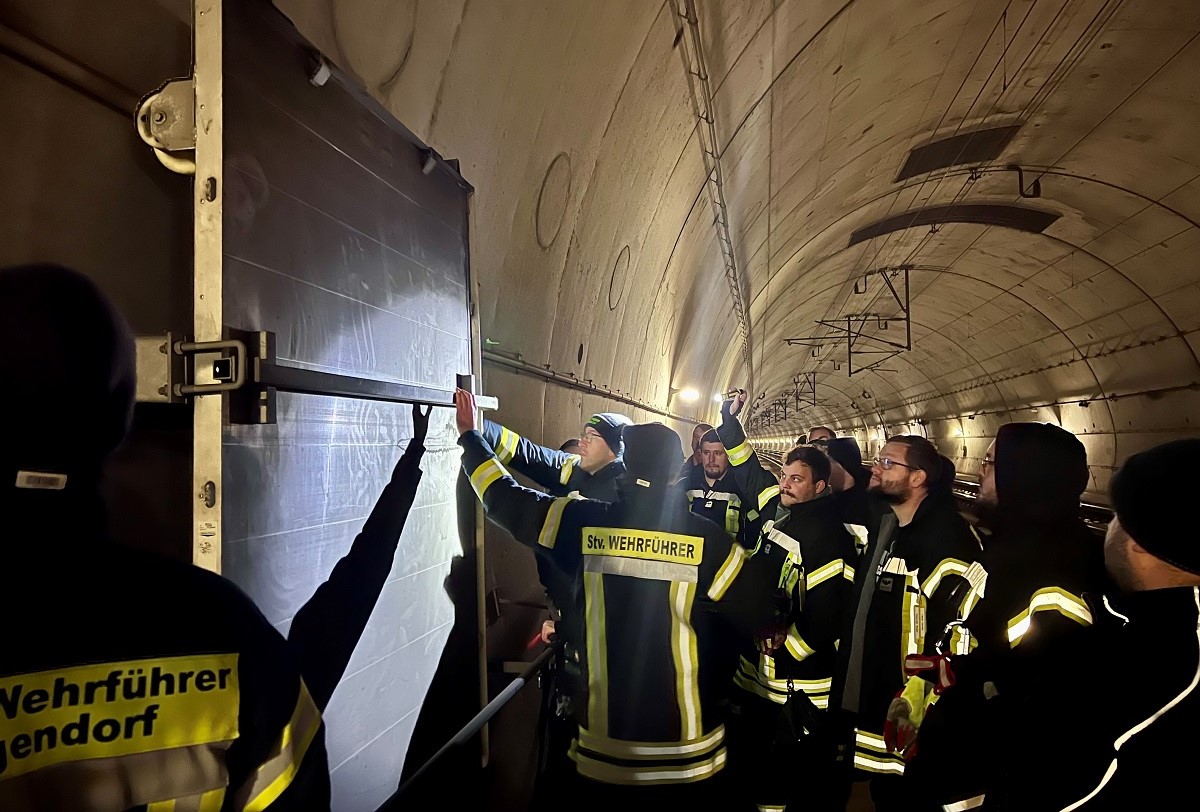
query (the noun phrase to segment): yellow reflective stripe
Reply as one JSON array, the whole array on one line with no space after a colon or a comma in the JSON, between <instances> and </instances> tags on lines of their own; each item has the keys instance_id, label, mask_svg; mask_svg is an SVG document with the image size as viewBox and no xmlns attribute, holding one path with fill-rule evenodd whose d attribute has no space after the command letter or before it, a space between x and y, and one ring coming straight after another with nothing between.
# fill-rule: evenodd
<instances>
[{"instance_id":1,"label":"yellow reflective stripe","mask_svg":"<svg viewBox=\"0 0 1200 812\"><path fill-rule=\"evenodd\" d=\"M730 464L734 466L738 466L748 461L755 452L748 439L733 448L727 450L727 456Z\"/></svg>"},{"instance_id":2,"label":"yellow reflective stripe","mask_svg":"<svg viewBox=\"0 0 1200 812\"><path fill-rule=\"evenodd\" d=\"M856 572L854 567L849 565L850 564L845 564L843 568L843 575L845 579L853 583L855 579Z\"/></svg>"},{"instance_id":3,"label":"yellow reflective stripe","mask_svg":"<svg viewBox=\"0 0 1200 812\"><path fill-rule=\"evenodd\" d=\"M702 731L701 708L698 684L698 659L696 634L691 625L691 615L695 592L695 584L687 582L673 582L670 589L672 616L671 638L676 680L677 703L680 711L682 739L693 740L699 737Z\"/></svg>"},{"instance_id":4,"label":"yellow reflective stripe","mask_svg":"<svg viewBox=\"0 0 1200 812\"><path fill-rule=\"evenodd\" d=\"M689 783L705 779L720 771L725 766L726 751L723 746L712 755L700 761L690 762L685 765L641 766L618 765L592 758L573 743L569 756L575 761L577 771L580 775L604 783L626 785L664 785Z\"/></svg>"},{"instance_id":5,"label":"yellow reflective stripe","mask_svg":"<svg viewBox=\"0 0 1200 812\"><path fill-rule=\"evenodd\" d=\"M578 728L578 743L588 750L615 759L671 761L669 760L681 760L694 756L702 755L722 745L724 741L725 731L723 725L718 725L715 729L695 740L663 743L636 742L614 739L598 735L586 728Z\"/></svg>"},{"instance_id":6,"label":"yellow reflective stripe","mask_svg":"<svg viewBox=\"0 0 1200 812\"><path fill-rule=\"evenodd\" d=\"M220 812L223 804L225 793L225 788L218 788L202 794L199 799L198 812Z\"/></svg>"},{"instance_id":7,"label":"yellow reflective stripe","mask_svg":"<svg viewBox=\"0 0 1200 812\"><path fill-rule=\"evenodd\" d=\"M881 735L859 729L855 729L855 743L856 747L864 748L886 754L887 750L885 738Z\"/></svg>"},{"instance_id":8,"label":"yellow reflective stripe","mask_svg":"<svg viewBox=\"0 0 1200 812\"><path fill-rule=\"evenodd\" d=\"M806 574L806 588L810 590L827 580L839 574L843 571L845 565L841 558L830 562L823 566L811 572Z\"/></svg>"},{"instance_id":9,"label":"yellow reflective stripe","mask_svg":"<svg viewBox=\"0 0 1200 812\"><path fill-rule=\"evenodd\" d=\"M917 654L922 650L921 640L924 630L924 601L923 596L916 588L916 575L909 573L904 576L905 584L902 605L901 655L900 660L902 671L904 658L911 654Z\"/></svg>"},{"instance_id":10,"label":"yellow reflective stripe","mask_svg":"<svg viewBox=\"0 0 1200 812\"><path fill-rule=\"evenodd\" d=\"M770 501L781 492L778 486L773 485L763 490L758 496L757 501L759 510L763 510Z\"/></svg>"},{"instance_id":11,"label":"yellow reflective stripe","mask_svg":"<svg viewBox=\"0 0 1200 812\"><path fill-rule=\"evenodd\" d=\"M548 511L538 538L538 545L548 549L554 549L561 522L562 516L566 506L578 497L572 496L554 498Z\"/></svg>"},{"instance_id":12,"label":"yellow reflective stripe","mask_svg":"<svg viewBox=\"0 0 1200 812\"><path fill-rule=\"evenodd\" d=\"M492 483L509 474L496 458L488 458L470 474L470 482L479 499L483 500L486 491Z\"/></svg>"},{"instance_id":13,"label":"yellow reflective stripe","mask_svg":"<svg viewBox=\"0 0 1200 812\"><path fill-rule=\"evenodd\" d=\"M765 674L744 656L740 656L737 672L746 677L752 678L762 685L783 693L787 692L789 679L785 678L776 679ZM832 687L832 676L823 678L809 679L792 678L790 681L794 689L803 690L806 694L815 695L828 694ZM770 674L774 674L773 667Z\"/></svg>"},{"instance_id":14,"label":"yellow reflective stripe","mask_svg":"<svg viewBox=\"0 0 1200 812\"><path fill-rule=\"evenodd\" d=\"M740 527L740 509L734 505L733 500L731 500L726 509L725 531L732 537L737 537Z\"/></svg>"},{"instance_id":15,"label":"yellow reflective stripe","mask_svg":"<svg viewBox=\"0 0 1200 812\"><path fill-rule=\"evenodd\" d=\"M986 799L986 795L981 794L955 803L944 804L942 807L943 812L969 812L969 810L981 808Z\"/></svg>"},{"instance_id":16,"label":"yellow reflective stripe","mask_svg":"<svg viewBox=\"0 0 1200 812\"><path fill-rule=\"evenodd\" d=\"M1082 599L1058 587L1047 587L1035 592L1031 598L1029 606L1008 622L1007 635L1011 647L1015 647L1029 630L1033 614L1043 611L1055 611L1083 625L1091 625L1093 620L1090 610Z\"/></svg>"},{"instance_id":17,"label":"yellow reflective stripe","mask_svg":"<svg viewBox=\"0 0 1200 812\"><path fill-rule=\"evenodd\" d=\"M159 801L147 804L146 808L146 812L174 812L175 808L175 800Z\"/></svg>"},{"instance_id":18,"label":"yellow reflective stripe","mask_svg":"<svg viewBox=\"0 0 1200 812\"><path fill-rule=\"evenodd\" d=\"M746 552L740 544L734 543L731 547L730 552L725 561L718 570L707 592L709 599L717 601L722 598L740 571L746 559Z\"/></svg>"},{"instance_id":19,"label":"yellow reflective stripe","mask_svg":"<svg viewBox=\"0 0 1200 812\"><path fill-rule=\"evenodd\" d=\"M886 774L902 776L904 772L904 762L900 762L881 759L867 754L856 752L853 761L854 767L871 773Z\"/></svg>"},{"instance_id":20,"label":"yellow reflective stripe","mask_svg":"<svg viewBox=\"0 0 1200 812\"><path fill-rule=\"evenodd\" d=\"M495 450L497 455L501 462L507 464L514 458L521 436L505 427L501 427L501 431L498 446Z\"/></svg>"},{"instance_id":21,"label":"yellow reflective stripe","mask_svg":"<svg viewBox=\"0 0 1200 812\"><path fill-rule=\"evenodd\" d=\"M921 586L921 591L927 596L932 596L937 589L942 579L949 574L963 575L968 570L968 563L956 559L948 558L941 561Z\"/></svg>"},{"instance_id":22,"label":"yellow reflective stripe","mask_svg":"<svg viewBox=\"0 0 1200 812\"><path fill-rule=\"evenodd\" d=\"M734 675L734 685L773 703L781 705L786 703L788 696L786 680L768 680L764 678L751 676L737 670ZM829 696L828 691L823 693L805 690L814 706L823 711L829 707ZM798 681L793 681L795 687L799 688ZM777 683L783 687L771 687Z\"/></svg>"},{"instance_id":23,"label":"yellow reflective stripe","mask_svg":"<svg viewBox=\"0 0 1200 812\"><path fill-rule=\"evenodd\" d=\"M249 812L259 812L266 809L279 798L292 782L298 772L308 749L321 727L321 716L305 684L301 679L298 700L293 714L272 751L274 755L258 768L249 785L239 792L239 797L249 796L249 801L243 805L234 807Z\"/></svg>"},{"instance_id":24,"label":"yellow reflective stripe","mask_svg":"<svg viewBox=\"0 0 1200 812\"><path fill-rule=\"evenodd\" d=\"M787 807L784 805L764 805L760 804L756 806L757 812L786 812Z\"/></svg>"},{"instance_id":25,"label":"yellow reflective stripe","mask_svg":"<svg viewBox=\"0 0 1200 812\"><path fill-rule=\"evenodd\" d=\"M785 642L785 647L788 652L795 660L801 661L816 652L801 636L798 631L796 626L792 625L789 630Z\"/></svg>"},{"instance_id":26,"label":"yellow reflective stripe","mask_svg":"<svg viewBox=\"0 0 1200 812\"><path fill-rule=\"evenodd\" d=\"M597 735L606 736L608 732L607 671L607 655L603 577L600 572L583 572L586 625L586 644L588 660L588 695L587 728Z\"/></svg>"},{"instance_id":27,"label":"yellow reflective stripe","mask_svg":"<svg viewBox=\"0 0 1200 812\"><path fill-rule=\"evenodd\" d=\"M569 455L564 462L560 471L560 484L566 486L569 482L574 469L581 459L578 455Z\"/></svg>"},{"instance_id":28,"label":"yellow reflective stripe","mask_svg":"<svg viewBox=\"0 0 1200 812\"><path fill-rule=\"evenodd\" d=\"M960 625L953 627L949 643L952 653L959 655L968 655L977 647L978 643L977 639L972 635L967 627Z\"/></svg>"},{"instance_id":29,"label":"yellow reflective stripe","mask_svg":"<svg viewBox=\"0 0 1200 812\"><path fill-rule=\"evenodd\" d=\"M760 654L759 665L759 673L769 679L775 678L775 664L773 656L765 654Z\"/></svg>"}]
</instances>

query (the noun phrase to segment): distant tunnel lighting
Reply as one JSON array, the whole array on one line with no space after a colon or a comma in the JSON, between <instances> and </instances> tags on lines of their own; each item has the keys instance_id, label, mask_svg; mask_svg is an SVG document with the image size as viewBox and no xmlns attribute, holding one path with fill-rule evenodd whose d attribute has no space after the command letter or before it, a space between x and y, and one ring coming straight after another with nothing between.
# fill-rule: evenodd
<instances>
[{"instance_id":1,"label":"distant tunnel lighting","mask_svg":"<svg viewBox=\"0 0 1200 812\"><path fill-rule=\"evenodd\" d=\"M700 397L700 393L694 388L689 387L684 389L679 392L679 396L682 401L688 403L695 403Z\"/></svg>"},{"instance_id":2,"label":"distant tunnel lighting","mask_svg":"<svg viewBox=\"0 0 1200 812\"><path fill-rule=\"evenodd\" d=\"M725 397L720 393L718 393L713 396L713 401L717 403L723 403Z\"/></svg>"}]
</instances>

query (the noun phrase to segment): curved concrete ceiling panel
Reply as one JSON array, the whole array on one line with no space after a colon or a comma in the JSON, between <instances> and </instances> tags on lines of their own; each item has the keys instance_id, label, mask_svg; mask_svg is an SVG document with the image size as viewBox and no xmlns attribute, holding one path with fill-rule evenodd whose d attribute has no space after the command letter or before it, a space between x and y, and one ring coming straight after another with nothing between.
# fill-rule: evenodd
<instances>
[{"instance_id":1,"label":"curved concrete ceiling panel","mask_svg":"<svg viewBox=\"0 0 1200 812\"><path fill-rule=\"evenodd\" d=\"M816 372L817 403L757 431L787 437L820 422L855 431L865 445L902 428L926 433L963 466L971 469L998 424L1011 419L1053 420L1078 433L1089 446L1097 495L1122 457L1167 436L1190 432L1200 376L1200 88L1200 6L1190 0L939 0L541 1L276 0L308 38L367 86L397 117L442 154L458 158L476 193L472 227L483 333L495 348L678 412L671 390L693 385L709 396L729 385L752 385L769 402L795 391L798 375ZM573 431L581 414L604 405L598 398L553 394L551 386L505 387L506 413L540 413L544 432ZM908 267L912 348L850 377L845 335L832 326L850 316L861 349L904 337L904 313L884 282L899 286ZM939 152L932 168L898 180L912 150L948 138L969 147L973 132L1015 127L1013 138L987 161ZM746 304L753 369L747 366L726 267L725 232ZM967 207L984 205L1044 213L1046 223L968 222ZM784 343L807 335L819 348ZM692 413L711 417L707 398ZM938 217L910 216L940 206Z\"/></svg>"}]
</instances>

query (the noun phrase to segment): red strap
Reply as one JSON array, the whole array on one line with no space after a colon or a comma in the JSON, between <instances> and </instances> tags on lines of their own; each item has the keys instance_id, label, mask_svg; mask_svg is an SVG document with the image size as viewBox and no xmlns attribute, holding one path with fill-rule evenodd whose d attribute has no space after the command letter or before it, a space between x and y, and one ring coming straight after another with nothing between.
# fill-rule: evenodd
<instances>
[{"instance_id":1,"label":"red strap","mask_svg":"<svg viewBox=\"0 0 1200 812\"><path fill-rule=\"evenodd\" d=\"M949 655L909 655L905 658L904 667L904 673L908 676L924 676L934 682L934 694L940 695L955 684L956 680L951 663Z\"/></svg>"}]
</instances>

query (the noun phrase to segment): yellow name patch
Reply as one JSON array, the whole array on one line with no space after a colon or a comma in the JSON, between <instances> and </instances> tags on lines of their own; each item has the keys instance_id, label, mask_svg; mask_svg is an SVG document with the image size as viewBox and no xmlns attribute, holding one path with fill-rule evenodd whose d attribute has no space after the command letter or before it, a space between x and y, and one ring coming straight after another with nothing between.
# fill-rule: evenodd
<instances>
[{"instance_id":1,"label":"yellow name patch","mask_svg":"<svg viewBox=\"0 0 1200 812\"><path fill-rule=\"evenodd\" d=\"M617 528L584 527L583 532L583 554L588 555L605 555L699 566L703 556L703 537L652 531Z\"/></svg>"},{"instance_id":2,"label":"yellow name patch","mask_svg":"<svg viewBox=\"0 0 1200 812\"><path fill-rule=\"evenodd\" d=\"M0 678L0 781L59 763L136 754L186 746L228 741L238 737L239 690L236 653L115 662Z\"/></svg>"}]
</instances>

